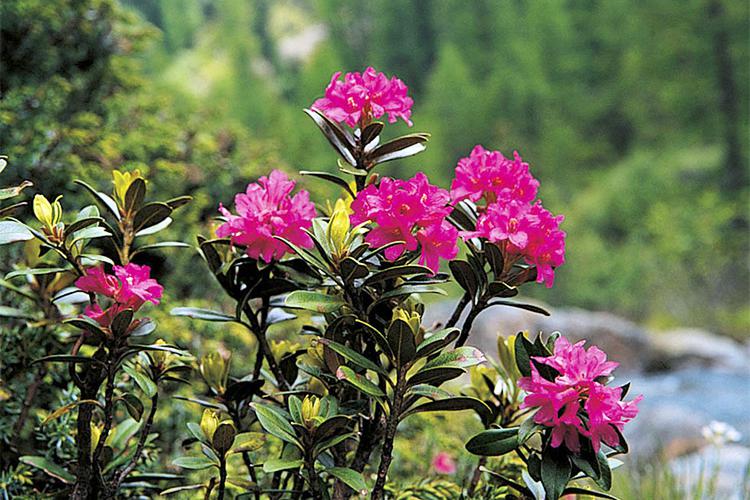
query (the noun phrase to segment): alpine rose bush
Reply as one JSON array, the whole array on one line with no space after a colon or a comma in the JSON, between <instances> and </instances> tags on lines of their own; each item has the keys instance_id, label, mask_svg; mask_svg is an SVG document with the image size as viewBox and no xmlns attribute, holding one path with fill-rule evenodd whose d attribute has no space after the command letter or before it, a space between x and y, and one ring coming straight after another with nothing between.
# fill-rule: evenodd
<instances>
[{"instance_id":1,"label":"alpine rose bush","mask_svg":"<svg viewBox=\"0 0 750 500\"><path fill-rule=\"evenodd\" d=\"M384 252L386 258L393 261L398 258L406 251L421 249L419 263L437 272L440 258L450 260L458 254L457 240L459 231L445 219L451 213L450 197L447 191L431 184L424 173L419 172L413 178L406 181L388 178L383 178L378 185L370 185L360 192L352 203L351 223L355 225L370 221L376 224L367 234L365 240L373 246L377 247L396 242L405 242L387 248Z\"/></svg>"},{"instance_id":2,"label":"alpine rose bush","mask_svg":"<svg viewBox=\"0 0 750 500\"><path fill-rule=\"evenodd\" d=\"M523 258L525 262L537 268L537 282L546 284L548 288L554 285L554 269L565 262L565 232L558 229L565 216L554 216L542 206L540 201L534 202L540 183L530 173L529 167L516 151L512 160L504 157L499 151L488 151L478 144L468 157L459 160L456 170L456 175L451 187L451 196L454 203L467 199L473 202L484 200L486 205L476 207L479 213L475 231L462 231L461 236L465 239L481 237L498 246L506 259L513 261Z\"/></svg>"},{"instance_id":3,"label":"alpine rose bush","mask_svg":"<svg viewBox=\"0 0 750 500\"><path fill-rule=\"evenodd\" d=\"M555 343L553 355L546 357L532 356L531 376L519 379L518 385L528 393L520 408L539 408L534 416L534 422L552 428L551 446L557 448L564 442L569 451L578 452L581 448L579 435L590 439L595 452L599 451L602 442L612 447L620 446L620 439L617 431L622 431L625 424L634 418L638 412L637 404L643 397L639 396L625 403L622 387L609 387L603 383L619 364L608 360L605 353L596 347L584 348L585 340L572 345L565 337L559 337ZM554 377L544 376L535 362L554 370Z\"/></svg>"},{"instance_id":4,"label":"alpine rose bush","mask_svg":"<svg viewBox=\"0 0 750 500\"><path fill-rule=\"evenodd\" d=\"M310 200L308 191L301 190L293 196L289 196L295 187L296 182L288 178L286 174L278 170L273 170L268 177L263 176L255 183L248 184L246 192L235 195L235 209L239 215L234 215L221 204L219 210L228 220L216 230L217 237L228 237L234 245L245 246L247 255L256 259L260 258L267 262L280 259L291 250L284 242L275 237L281 237L296 245L309 249L313 244L309 236L304 230L309 229L316 214L315 206Z\"/></svg>"},{"instance_id":5,"label":"alpine rose bush","mask_svg":"<svg viewBox=\"0 0 750 500\"><path fill-rule=\"evenodd\" d=\"M352 128L364 125L387 114L390 123L394 123L400 118L412 127L411 114L411 109L413 101L408 95L408 87L399 79L395 77L388 79L385 74L378 72L373 67L368 67L363 73L355 72L345 74L343 80L338 80L342 72L337 72L333 75L323 98L316 100L312 107L322 112L330 119L339 123L344 122Z\"/></svg>"},{"instance_id":6,"label":"alpine rose bush","mask_svg":"<svg viewBox=\"0 0 750 500\"><path fill-rule=\"evenodd\" d=\"M117 314L126 309L132 309L135 313L148 301L158 306L163 292L163 287L154 279L150 277L150 266L130 263L124 266L113 266L114 275L105 273L103 266L87 269L85 275L77 279L75 283L77 287L83 291L101 295L110 299L113 303L104 310L98 303L89 304L83 313L103 326L110 326Z\"/></svg>"}]
</instances>

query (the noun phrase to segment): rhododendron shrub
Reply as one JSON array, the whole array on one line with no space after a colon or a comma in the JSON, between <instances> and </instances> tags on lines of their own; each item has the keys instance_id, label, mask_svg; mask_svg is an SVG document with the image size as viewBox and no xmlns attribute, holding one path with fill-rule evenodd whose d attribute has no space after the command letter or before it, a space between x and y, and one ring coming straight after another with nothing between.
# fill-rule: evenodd
<instances>
[{"instance_id":1,"label":"rhododendron shrub","mask_svg":"<svg viewBox=\"0 0 750 500\"><path fill-rule=\"evenodd\" d=\"M196 353L193 383L179 404L200 407L202 414L186 426L184 446L171 464L184 474L146 473L145 455L155 454L152 427L165 382L189 382L192 361L186 351L163 340L148 340L157 326L143 314L160 306L164 289L150 270L151 253L188 245L181 242L143 242L169 225L175 212L189 197L146 202L146 181L138 171L116 172L110 194L80 182L98 203L70 215L61 199L34 198L34 222L3 221L5 243L36 240L42 256L6 276L14 290L36 299L37 313L22 317L67 329L61 349L38 362L67 364L76 398L49 417L76 412L76 459L63 465L41 454L21 457L23 462L49 475L41 490L80 499L117 498L126 484L144 495L156 492L222 499L226 497L345 499L361 494L379 500L402 487L389 476L400 424L418 413L472 410L486 430L467 442L467 451L481 456L466 478L457 463L459 450L441 451L421 464L469 498L507 495L509 487L526 499L543 489L549 499L589 491L567 483L587 475L603 489L610 489L610 453L626 451L622 429L637 413L638 398L626 401L627 387L608 384L615 365L598 348L569 343L564 337L499 337L497 356L488 356L468 343L474 319L490 306L514 307L549 315L542 307L517 299L524 286L553 285L555 269L564 262L563 217L548 212L537 198L543 190L517 152L512 159L479 146L459 162L449 189L428 178L416 164L408 180L381 176L375 170L385 162L413 157L425 149L429 134L415 133L391 138L384 119L412 124L412 100L403 81L369 68L361 73L334 74L323 96L306 111L338 157L329 171L299 173L331 182L336 198L316 207L295 176L276 170L252 180L228 208L216 199L216 219L204 225L216 233L197 236L197 250L226 296L226 303L212 308L176 307L171 310L189 329L195 319L247 329L254 341L249 360L227 350ZM424 322L427 294L445 295L451 281L463 291L450 317L429 325ZM486 457L509 453L516 457L495 467ZM470 384L456 391L455 382L468 371ZM287 332L283 341L270 336Z\"/></svg>"}]
</instances>

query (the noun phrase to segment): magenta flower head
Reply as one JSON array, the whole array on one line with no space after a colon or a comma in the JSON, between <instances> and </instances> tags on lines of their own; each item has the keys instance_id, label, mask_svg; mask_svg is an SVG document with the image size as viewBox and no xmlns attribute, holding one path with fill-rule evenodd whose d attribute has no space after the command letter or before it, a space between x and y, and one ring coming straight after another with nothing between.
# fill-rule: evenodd
<instances>
[{"instance_id":1,"label":"magenta flower head","mask_svg":"<svg viewBox=\"0 0 750 500\"><path fill-rule=\"evenodd\" d=\"M412 179L406 180L383 178L378 185L371 185L358 193L351 206L352 210L351 221L355 225L370 221L376 224L368 233L364 239L374 247L378 247L395 242L404 242L385 249L384 255L388 260L396 260L406 251L415 251L421 246L419 263L437 272L440 259L454 259L458 252L457 242L458 232L445 218L451 213L450 198L447 191L429 183L425 174L419 172Z\"/></svg>"},{"instance_id":2,"label":"magenta flower head","mask_svg":"<svg viewBox=\"0 0 750 500\"><path fill-rule=\"evenodd\" d=\"M408 95L408 88L402 81L394 76L389 80L384 73L377 72L373 67L369 67L362 73L354 72L345 74L343 80L339 80L341 72L335 73L325 91L325 96L315 101L312 107L324 113L327 117L336 122L344 122L353 128L359 125L361 129L373 119L377 119L387 114L390 123L395 123L399 117L403 119L409 126L413 125L410 119L413 100Z\"/></svg>"},{"instance_id":3,"label":"magenta flower head","mask_svg":"<svg viewBox=\"0 0 750 500\"><path fill-rule=\"evenodd\" d=\"M248 185L245 193L238 193L235 197L236 216L221 205L219 210L228 220L216 230L217 236L230 238L232 244L245 246L247 255L255 259L261 258L266 262L280 259L291 250L286 244L274 237L281 237L296 245L306 248L312 247L313 243L310 237L304 230L310 228L317 211L306 190L301 190L291 197L296 182L288 178L286 174L278 170L273 170L268 177L262 177L256 182Z\"/></svg>"},{"instance_id":4,"label":"magenta flower head","mask_svg":"<svg viewBox=\"0 0 750 500\"><path fill-rule=\"evenodd\" d=\"M456 473L457 469L456 463L449 453L441 451L434 456L431 464L433 469L440 474L452 475Z\"/></svg>"},{"instance_id":5,"label":"magenta flower head","mask_svg":"<svg viewBox=\"0 0 750 500\"><path fill-rule=\"evenodd\" d=\"M154 279L150 277L150 266L129 263L125 266L113 266L114 275L105 273L104 267L89 268L84 276L77 279L75 283L78 288L85 292L94 293L110 299L111 305L104 310L98 303L88 306L85 311L85 315L97 321L103 326L109 326L118 313L126 309L138 310L147 302L159 304L164 288Z\"/></svg>"},{"instance_id":6,"label":"magenta flower head","mask_svg":"<svg viewBox=\"0 0 750 500\"><path fill-rule=\"evenodd\" d=\"M580 451L580 436L590 439L595 452L599 451L602 442L614 448L621 442L618 431L622 431L625 424L634 418L638 412L637 405L642 396L627 402L623 401L622 388L605 386L606 380L618 364L607 360L605 353L596 347L592 347L587 350L583 347L584 341L572 344L561 336L555 343L554 354L546 357L532 357L534 361L552 368L555 374L554 379L542 377L535 362L531 362L531 376L521 378L518 382L519 386L528 393L520 408L538 408L533 418L536 423L552 428L550 446L559 447L563 442L570 451L576 452Z\"/></svg>"},{"instance_id":7,"label":"magenta flower head","mask_svg":"<svg viewBox=\"0 0 750 500\"><path fill-rule=\"evenodd\" d=\"M559 229L564 216L554 216L542 206L540 201L533 203L540 183L531 175L528 164L524 162L516 151L512 160L504 157L499 151L489 151L477 144L468 157L459 160L451 189L451 196L454 203L467 199L476 203L484 200L484 204L477 205L478 216L476 231L462 232L461 236L465 239L480 237L498 246L506 259L512 262L524 259L527 264L535 266L539 283L545 283L548 288L554 284L554 269L565 262L565 232Z\"/></svg>"}]
</instances>

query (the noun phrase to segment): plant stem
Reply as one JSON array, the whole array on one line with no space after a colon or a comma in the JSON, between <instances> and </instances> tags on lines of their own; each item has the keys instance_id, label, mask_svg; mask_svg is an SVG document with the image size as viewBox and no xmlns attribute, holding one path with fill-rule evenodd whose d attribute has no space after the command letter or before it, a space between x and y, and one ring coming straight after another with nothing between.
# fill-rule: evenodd
<instances>
[{"instance_id":1,"label":"plant stem","mask_svg":"<svg viewBox=\"0 0 750 500\"><path fill-rule=\"evenodd\" d=\"M481 468L485 465L487 461L487 457L483 456L479 458L478 463L473 473L467 492L468 497L471 498L474 494L478 485L479 481L481 477Z\"/></svg>"},{"instance_id":2,"label":"plant stem","mask_svg":"<svg viewBox=\"0 0 750 500\"><path fill-rule=\"evenodd\" d=\"M392 459L393 447L395 436L400 418L401 407L406 384L405 383L406 368L402 367L398 371L396 387L394 389L394 396L389 416L388 416L380 462L375 485L372 491L371 500L379 500L384 498L384 490L388 472Z\"/></svg>"},{"instance_id":3,"label":"plant stem","mask_svg":"<svg viewBox=\"0 0 750 500\"><path fill-rule=\"evenodd\" d=\"M116 473L112 482L112 491L116 494L122 481L131 473L136 466L142 454L148 435L150 432L158 405L159 396L158 392L151 398L151 408L141 431L135 452L127 466L126 466L117 473Z\"/></svg>"},{"instance_id":4,"label":"plant stem","mask_svg":"<svg viewBox=\"0 0 750 500\"><path fill-rule=\"evenodd\" d=\"M225 486L227 475L226 461L226 457L223 453L220 458L220 463L218 493L218 500L223 500L225 493Z\"/></svg>"},{"instance_id":5,"label":"plant stem","mask_svg":"<svg viewBox=\"0 0 750 500\"><path fill-rule=\"evenodd\" d=\"M275 360L266 336L266 329L265 320L263 325L259 322L252 309L248 304L244 311L250 321L253 331L258 341L258 345L259 351L257 355L265 357L270 369L277 381L279 388L285 391L289 389L289 385ZM267 300L268 299L264 299L264 306Z\"/></svg>"},{"instance_id":6,"label":"plant stem","mask_svg":"<svg viewBox=\"0 0 750 500\"><path fill-rule=\"evenodd\" d=\"M312 495L315 500L321 500L323 497L320 488L320 483L315 468L315 460L312 454L312 446L307 446L305 453L305 469L307 473L309 485L310 485Z\"/></svg>"},{"instance_id":7,"label":"plant stem","mask_svg":"<svg viewBox=\"0 0 750 500\"><path fill-rule=\"evenodd\" d=\"M455 347L459 347L463 346L468 339L474 321L479 314L485 307L485 302L481 299L477 304L471 306L469 313L462 326L460 335L456 342Z\"/></svg>"},{"instance_id":8,"label":"plant stem","mask_svg":"<svg viewBox=\"0 0 750 500\"><path fill-rule=\"evenodd\" d=\"M107 382L105 390L104 427L102 430L93 455L93 463L95 467L99 468L98 461L105 445L106 440L111 430L113 422L114 405L113 401L114 389L114 372L110 366L108 370Z\"/></svg>"},{"instance_id":9,"label":"plant stem","mask_svg":"<svg viewBox=\"0 0 750 500\"><path fill-rule=\"evenodd\" d=\"M463 311L470 300L468 293L464 293L464 294L459 301L452 315L446 324L446 328L450 328L455 326L458 322Z\"/></svg>"}]
</instances>

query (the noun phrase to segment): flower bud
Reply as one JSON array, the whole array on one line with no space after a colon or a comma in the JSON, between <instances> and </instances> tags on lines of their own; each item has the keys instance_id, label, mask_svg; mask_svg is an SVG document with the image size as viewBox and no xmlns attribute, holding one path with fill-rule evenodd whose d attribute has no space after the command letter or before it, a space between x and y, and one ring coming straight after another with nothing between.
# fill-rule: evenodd
<instances>
[{"instance_id":1,"label":"flower bud","mask_svg":"<svg viewBox=\"0 0 750 500\"><path fill-rule=\"evenodd\" d=\"M97 446L103 430L103 424L98 424L90 423L91 435L91 453L93 453Z\"/></svg>"},{"instance_id":2,"label":"flower bud","mask_svg":"<svg viewBox=\"0 0 750 500\"><path fill-rule=\"evenodd\" d=\"M396 308L393 313L393 317L392 321L400 320L408 324L415 338L419 336L420 330L421 321L421 317L418 312L414 311L409 311L405 309L401 308Z\"/></svg>"},{"instance_id":3,"label":"flower bud","mask_svg":"<svg viewBox=\"0 0 750 500\"><path fill-rule=\"evenodd\" d=\"M218 412L213 410L205 409L202 415L200 423L200 427L205 437L211 442L213 438L215 432L220 423L219 416Z\"/></svg>"},{"instance_id":4,"label":"flower bud","mask_svg":"<svg viewBox=\"0 0 750 500\"><path fill-rule=\"evenodd\" d=\"M315 422L314 419L319 416L320 411L321 401L317 396L306 396L302 403L300 412L304 423L307 427L314 427Z\"/></svg>"},{"instance_id":5,"label":"flower bud","mask_svg":"<svg viewBox=\"0 0 750 500\"><path fill-rule=\"evenodd\" d=\"M137 179L142 177L139 170L137 169L131 172L121 172L117 170L113 170L113 179L115 200L120 207L124 207L125 201L125 195L132 182Z\"/></svg>"},{"instance_id":6,"label":"flower bud","mask_svg":"<svg viewBox=\"0 0 750 500\"><path fill-rule=\"evenodd\" d=\"M148 353L153 365L158 368L164 368L167 364L172 354L168 352L159 350L155 350ZM167 343L162 339L157 339L154 345L166 345Z\"/></svg>"},{"instance_id":7,"label":"flower bud","mask_svg":"<svg viewBox=\"0 0 750 500\"><path fill-rule=\"evenodd\" d=\"M225 356L218 352L212 352L203 356L200 363L199 370L206 383L218 394L223 394L226 390L230 364L230 353Z\"/></svg>"},{"instance_id":8,"label":"flower bud","mask_svg":"<svg viewBox=\"0 0 750 500\"><path fill-rule=\"evenodd\" d=\"M63 196L59 196L51 204L44 195L38 194L34 197L33 204L33 212L38 221L41 222L48 233L53 233L55 226L62 220L62 208L59 199Z\"/></svg>"},{"instance_id":9,"label":"flower bud","mask_svg":"<svg viewBox=\"0 0 750 500\"><path fill-rule=\"evenodd\" d=\"M350 210L346 203L343 199L338 199L330 218L328 226L328 237L335 255L340 256L344 253L347 235L351 225L349 216Z\"/></svg>"}]
</instances>

